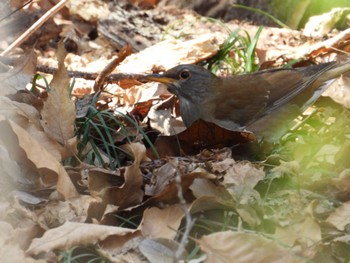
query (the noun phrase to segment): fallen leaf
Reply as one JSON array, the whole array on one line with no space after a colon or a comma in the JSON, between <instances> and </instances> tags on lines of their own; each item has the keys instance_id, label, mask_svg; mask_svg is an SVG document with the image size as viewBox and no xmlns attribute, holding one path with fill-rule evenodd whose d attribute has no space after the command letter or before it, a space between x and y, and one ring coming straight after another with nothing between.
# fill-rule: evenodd
<instances>
[{"instance_id":1,"label":"fallen leaf","mask_svg":"<svg viewBox=\"0 0 350 263\"><path fill-rule=\"evenodd\" d=\"M42 126L47 134L53 139L69 149L74 153L76 152L76 141L71 141L74 137L74 127L76 115L74 102L70 99L69 88L70 80L66 69L64 65L64 61L66 54L63 43L60 43L57 53L58 61L58 69L54 74L53 78L50 84L50 89L46 100L40 113L42 117L41 122Z\"/></svg>"},{"instance_id":2,"label":"fallen leaf","mask_svg":"<svg viewBox=\"0 0 350 263\"><path fill-rule=\"evenodd\" d=\"M30 51L18 58L14 67L8 71L4 73L0 73L0 78L1 84L0 95L3 96L14 94L20 90L25 90L27 84L31 82L33 76L36 70L37 59L36 55L34 51Z\"/></svg>"},{"instance_id":3,"label":"fallen leaf","mask_svg":"<svg viewBox=\"0 0 350 263\"><path fill-rule=\"evenodd\" d=\"M244 185L253 188L265 177L265 172L261 169L256 168L256 167L249 162L239 162L232 164L224 173L223 177L224 181L223 180L223 185L227 186L234 185Z\"/></svg>"},{"instance_id":4,"label":"fallen leaf","mask_svg":"<svg viewBox=\"0 0 350 263\"><path fill-rule=\"evenodd\" d=\"M176 204L175 205L169 206L165 208L161 209L154 207L149 208L144 211L143 218L138 228L141 230L144 237L157 238L174 239L177 234L177 231L180 225L181 221L184 216L184 212L180 205Z\"/></svg>"},{"instance_id":5,"label":"fallen leaf","mask_svg":"<svg viewBox=\"0 0 350 263\"><path fill-rule=\"evenodd\" d=\"M326 220L326 222L330 223L338 229L344 232L346 225L350 224L350 202L345 202L347 203L344 203L333 212Z\"/></svg>"},{"instance_id":6,"label":"fallen leaf","mask_svg":"<svg viewBox=\"0 0 350 263\"><path fill-rule=\"evenodd\" d=\"M75 246L80 245L89 245L96 244L109 238L116 237L122 238L128 236L128 234L132 234L139 235L140 232L137 230L119 227L91 224L81 223L67 222L62 225L56 228L46 231L42 237L34 239L31 244L26 253L30 255L37 255L41 253L46 252L53 251L58 249L62 250L69 249ZM128 239L130 239L135 236L130 235Z\"/></svg>"},{"instance_id":7,"label":"fallen leaf","mask_svg":"<svg viewBox=\"0 0 350 263\"><path fill-rule=\"evenodd\" d=\"M60 144L49 137L43 130L40 123L40 116L38 111L31 105L10 100L9 98L5 97L0 97L0 114L10 120L16 123L24 129L54 156L55 156L58 161L60 161L68 155L66 150Z\"/></svg>"},{"instance_id":8,"label":"fallen leaf","mask_svg":"<svg viewBox=\"0 0 350 263\"><path fill-rule=\"evenodd\" d=\"M350 108L350 77L347 75L342 75L332 83L322 95L327 96L331 98L336 102L342 105L348 109Z\"/></svg>"},{"instance_id":9,"label":"fallen leaf","mask_svg":"<svg viewBox=\"0 0 350 263\"><path fill-rule=\"evenodd\" d=\"M231 196L228 191L227 191L223 185L217 185L215 184L211 181L205 178L196 178L190 187L194 196L197 198L206 197L204 196L211 197L215 197L219 200L229 200L233 201Z\"/></svg>"},{"instance_id":10,"label":"fallen leaf","mask_svg":"<svg viewBox=\"0 0 350 263\"><path fill-rule=\"evenodd\" d=\"M302 243L306 244L308 248L316 248L316 244L322 240L321 230L320 226L311 216L307 216L302 222L295 223L286 227L277 227L275 235L280 241L287 245L291 247L298 241L298 244ZM313 254L317 252L314 250Z\"/></svg>"},{"instance_id":11,"label":"fallen leaf","mask_svg":"<svg viewBox=\"0 0 350 263\"><path fill-rule=\"evenodd\" d=\"M140 143L132 143L128 146L133 153L134 159L134 163L126 168L124 173L125 183L120 187L111 187L107 188L104 197L105 203L119 206L121 210L122 209L135 205L140 204L143 199L144 193L142 188L143 182L143 175L140 169L140 164L142 160L146 157L146 149L144 145Z\"/></svg>"},{"instance_id":12,"label":"fallen leaf","mask_svg":"<svg viewBox=\"0 0 350 263\"><path fill-rule=\"evenodd\" d=\"M27 156L27 157L35 166L37 168L43 182L47 184L52 184L57 182L57 191L66 199L78 196L78 194L73 184L65 170L61 164L40 144L34 139L22 128L13 122L9 121L10 126L16 135L18 139L19 147L23 149Z\"/></svg>"},{"instance_id":13,"label":"fallen leaf","mask_svg":"<svg viewBox=\"0 0 350 263\"><path fill-rule=\"evenodd\" d=\"M229 263L234 261L236 263L249 263L253 262L258 263L276 263L301 262L297 258L293 258L288 249L278 246L278 244L257 234L242 233L230 231L223 232L219 232L204 236L198 240L198 242L201 248L207 255L206 263Z\"/></svg>"},{"instance_id":14,"label":"fallen leaf","mask_svg":"<svg viewBox=\"0 0 350 263\"><path fill-rule=\"evenodd\" d=\"M175 262L175 254L179 245L177 242L170 240L162 239L158 238L160 239L145 239L141 241L139 247L140 251L149 261L150 262L155 262L170 263ZM183 260L185 257L186 259L186 255L182 255Z\"/></svg>"},{"instance_id":15,"label":"fallen leaf","mask_svg":"<svg viewBox=\"0 0 350 263\"><path fill-rule=\"evenodd\" d=\"M194 39L185 41L181 40L165 40L145 49L139 53L133 54L128 57L117 67L117 71L121 72L146 73L151 73L153 68L162 67L166 70L171 68L179 64L189 64L204 60L218 52L220 46L224 41L226 37L223 33L212 33L198 36Z\"/></svg>"}]
</instances>

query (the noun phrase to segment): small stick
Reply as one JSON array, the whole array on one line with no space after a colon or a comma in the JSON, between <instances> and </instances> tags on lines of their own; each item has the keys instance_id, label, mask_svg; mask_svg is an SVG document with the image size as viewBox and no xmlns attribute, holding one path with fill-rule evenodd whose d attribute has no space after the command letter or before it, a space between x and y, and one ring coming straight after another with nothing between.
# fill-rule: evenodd
<instances>
[{"instance_id":1,"label":"small stick","mask_svg":"<svg viewBox=\"0 0 350 263\"><path fill-rule=\"evenodd\" d=\"M29 28L17 39L3 51L0 55L3 56L7 55L7 54L15 48L19 46L25 41L42 25L51 17L55 14L61 9L62 9L69 0L62 0L52 8L49 10L38 20Z\"/></svg>"},{"instance_id":2,"label":"small stick","mask_svg":"<svg viewBox=\"0 0 350 263\"><path fill-rule=\"evenodd\" d=\"M97 92L102 90L102 87L106 79L110 74L116 67L118 65L128 56L132 53L132 49L130 45L127 45L123 47L115 58L113 58L111 62L100 72L95 81L94 87L94 91Z\"/></svg>"},{"instance_id":3,"label":"small stick","mask_svg":"<svg viewBox=\"0 0 350 263\"><path fill-rule=\"evenodd\" d=\"M128 79L141 80L144 76L144 74L132 73L115 73L108 75L104 81L113 83L124 79ZM88 80L96 80L99 74L97 73L90 72L74 71L68 71L68 74L70 78L82 78ZM42 65L37 65L36 70L43 73L50 74L54 74L55 71L57 71L57 67L50 67ZM1 62L2 58L0 58Z\"/></svg>"}]
</instances>

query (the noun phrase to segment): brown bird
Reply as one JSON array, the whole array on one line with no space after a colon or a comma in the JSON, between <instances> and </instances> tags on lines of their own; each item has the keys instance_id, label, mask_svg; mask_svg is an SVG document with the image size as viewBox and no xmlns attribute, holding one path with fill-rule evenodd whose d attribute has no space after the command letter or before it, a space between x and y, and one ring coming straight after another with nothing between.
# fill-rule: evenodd
<instances>
[{"instance_id":1,"label":"brown bird","mask_svg":"<svg viewBox=\"0 0 350 263\"><path fill-rule=\"evenodd\" d=\"M300 68L286 68L265 70L249 74L235 75L227 77L218 77L202 67L195 65L179 65L161 74L145 75L144 80L166 83L169 91L178 97L180 104L180 111L184 124L188 127L198 119L213 123L226 129L237 131L248 130L270 142L275 142L287 131L292 120L299 115L308 107L317 100L333 80L342 74L350 70L350 62L339 64L331 62Z\"/></svg>"}]
</instances>

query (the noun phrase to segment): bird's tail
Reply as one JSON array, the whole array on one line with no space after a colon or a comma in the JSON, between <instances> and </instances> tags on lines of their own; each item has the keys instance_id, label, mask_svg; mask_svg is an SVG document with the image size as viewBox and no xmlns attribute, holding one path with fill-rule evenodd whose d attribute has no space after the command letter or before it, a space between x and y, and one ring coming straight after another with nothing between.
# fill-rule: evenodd
<instances>
[{"instance_id":1,"label":"bird's tail","mask_svg":"<svg viewBox=\"0 0 350 263\"><path fill-rule=\"evenodd\" d=\"M316 81L322 83L332 79L334 79L347 72L350 72L350 59L347 60L347 61L337 64L333 65L335 66L331 68L322 74Z\"/></svg>"}]
</instances>

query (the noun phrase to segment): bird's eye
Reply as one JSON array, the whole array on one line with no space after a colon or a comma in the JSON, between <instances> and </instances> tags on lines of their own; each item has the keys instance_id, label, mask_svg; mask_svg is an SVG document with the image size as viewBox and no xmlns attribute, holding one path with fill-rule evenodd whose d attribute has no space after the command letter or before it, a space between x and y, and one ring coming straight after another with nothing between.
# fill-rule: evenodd
<instances>
[{"instance_id":1,"label":"bird's eye","mask_svg":"<svg viewBox=\"0 0 350 263\"><path fill-rule=\"evenodd\" d=\"M183 70L179 73L179 77L184 80L188 79L191 75L192 74L188 71L190 70L185 69Z\"/></svg>"}]
</instances>

